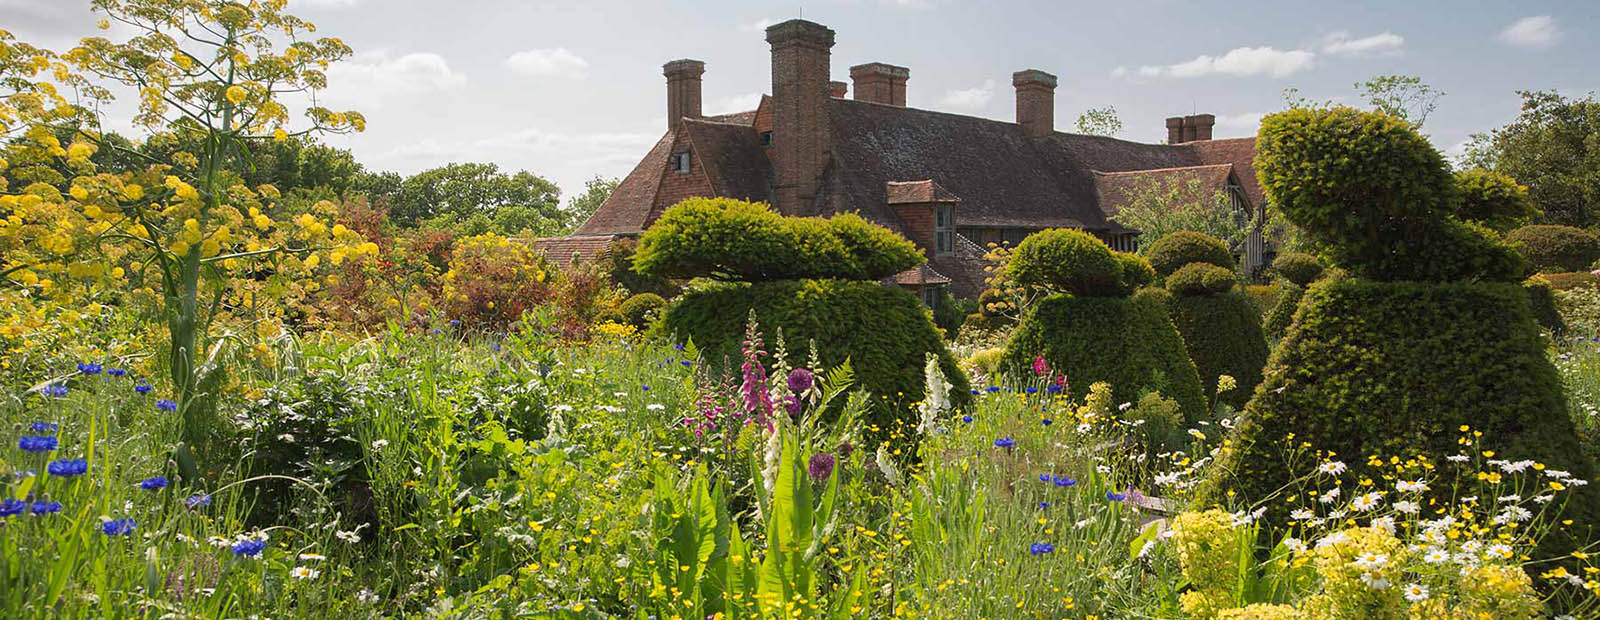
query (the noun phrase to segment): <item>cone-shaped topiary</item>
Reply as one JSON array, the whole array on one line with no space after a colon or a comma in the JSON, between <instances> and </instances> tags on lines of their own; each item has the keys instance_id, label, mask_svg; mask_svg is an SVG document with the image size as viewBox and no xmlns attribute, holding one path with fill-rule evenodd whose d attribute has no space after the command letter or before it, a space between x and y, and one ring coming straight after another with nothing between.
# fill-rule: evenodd
<instances>
[{"instance_id":1,"label":"cone-shaped topiary","mask_svg":"<svg viewBox=\"0 0 1600 620\"><path fill-rule=\"evenodd\" d=\"M1556 333L1561 333L1566 329L1566 325L1557 308L1553 288L1549 280L1540 275L1534 275L1523 282L1523 287L1529 296L1530 306L1537 322L1542 327Z\"/></svg>"},{"instance_id":2,"label":"cone-shaped topiary","mask_svg":"<svg viewBox=\"0 0 1600 620\"><path fill-rule=\"evenodd\" d=\"M1223 400L1235 408L1242 407L1260 380L1269 352L1261 325L1259 312L1246 294L1233 290L1236 278L1232 270L1205 263L1190 263L1166 278L1166 288L1170 293L1168 305L1172 320L1183 339L1187 353L1194 363L1208 398L1216 398L1219 376L1228 375L1235 379L1236 387L1223 395Z\"/></svg>"},{"instance_id":3,"label":"cone-shaped topiary","mask_svg":"<svg viewBox=\"0 0 1600 620\"><path fill-rule=\"evenodd\" d=\"M1166 277L1181 268L1192 263L1205 263L1232 270L1235 266L1235 260L1231 252L1221 240L1206 234L1192 231L1179 231L1167 235L1153 243L1147 252L1146 258L1159 276Z\"/></svg>"},{"instance_id":4,"label":"cone-shaped topiary","mask_svg":"<svg viewBox=\"0 0 1600 620\"><path fill-rule=\"evenodd\" d=\"M1280 282L1280 292L1276 301L1263 319L1263 331L1268 338L1275 339L1281 338L1291 323L1295 312L1304 295L1305 287L1289 281Z\"/></svg>"}]
</instances>

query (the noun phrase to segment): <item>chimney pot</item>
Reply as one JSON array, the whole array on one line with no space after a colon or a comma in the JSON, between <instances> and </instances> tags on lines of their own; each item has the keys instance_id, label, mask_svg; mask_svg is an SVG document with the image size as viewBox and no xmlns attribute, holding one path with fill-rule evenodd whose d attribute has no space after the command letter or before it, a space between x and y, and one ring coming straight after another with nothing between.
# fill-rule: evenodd
<instances>
[{"instance_id":1,"label":"chimney pot","mask_svg":"<svg viewBox=\"0 0 1600 620\"><path fill-rule=\"evenodd\" d=\"M705 66L705 62L689 59L678 59L663 64L663 73L667 81L667 119L669 132L675 127L682 118L702 118L702 77Z\"/></svg>"},{"instance_id":2,"label":"chimney pot","mask_svg":"<svg viewBox=\"0 0 1600 620\"><path fill-rule=\"evenodd\" d=\"M848 84L841 81L831 81L829 84L830 97L844 99L848 90Z\"/></svg>"},{"instance_id":3,"label":"chimney pot","mask_svg":"<svg viewBox=\"0 0 1600 620\"><path fill-rule=\"evenodd\" d=\"M854 85L854 100L906 107L906 83L909 78L909 68L878 62L874 62L851 67L850 75Z\"/></svg>"},{"instance_id":4,"label":"chimney pot","mask_svg":"<svg viewBox=\"0 0 1600 620\"><path fill-rule=\"evenodd\" d=\"M1213 137L1213 131L1215 123L1215 116L1211 114L1200 114L1189 117L1189 124L1192 124L1195 128L1194 140L1211 140Z\"/></svg>"},{"instance_id":5,"label":"chimney pot","mask_svg":"<svg viewBox=\"0 0 1600 620\"><path fill-rule=\"evenodd\" d=\"M1176 144L1184 141L1183 136L1184 117L1170 117L1165 120L1167 131L1167 142L1170 144Z\"/></svg>"},{"instance_id":6,"label":"chimney pot","mask_svg":"<svg viewBox=\"0 0 1600 620\"><path fill-rule=\"evenodd\" d=\"M834 43L834 30L813 22L796 19L772 25L765 32L771 48L772 110L772 145L769 151L773 166L774 178L772 197L777 211L789 215L808 215L818 191L823 170L829 158L830 122L827 107L830 103L830 50Z\"/></svg>"},{"instance_id":7,"label":"chimney pot","mask_svg":"<svg viewBox=\"0 0 1600 620\"><path fill-rule=\"evenodd\" d=\"M1013 83L1016 99L1016 121L1030 138L1054 134L1054 91L1058 83L1057 77L1049 73L1035 69L1030 69L1013 73Z\"/></svg>"}]
</instances>

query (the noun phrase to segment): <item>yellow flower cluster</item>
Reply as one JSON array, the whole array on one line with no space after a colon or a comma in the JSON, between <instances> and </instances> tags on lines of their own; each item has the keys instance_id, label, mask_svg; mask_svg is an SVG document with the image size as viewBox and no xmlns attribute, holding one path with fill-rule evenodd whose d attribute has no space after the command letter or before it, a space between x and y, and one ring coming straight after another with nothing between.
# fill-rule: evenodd
<instances>
[{"instance_id":1,"label":"yellow flower cluster","mask_svg":"<svg viewBox=\"0 0 1600 620\"><path fill-rule=\"evenodd\" d=\"M1179 515L1172 522L1172 542L1176 549L1181 569L1194 588L1180 596L1180 605L1184 612L1194 619L1215 618L1223 610L1232 606L1234 586L1237 580L1237 532L1230 514L1214 508L1203 512L1186 512Z\"/></svg>"}]
</instances>

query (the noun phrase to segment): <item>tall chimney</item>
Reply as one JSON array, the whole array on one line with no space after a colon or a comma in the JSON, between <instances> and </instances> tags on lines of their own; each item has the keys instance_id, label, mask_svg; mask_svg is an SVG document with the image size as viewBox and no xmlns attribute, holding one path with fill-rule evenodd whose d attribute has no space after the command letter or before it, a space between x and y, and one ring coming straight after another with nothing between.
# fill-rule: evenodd
<instances>
[{"instance_id":1,"label":"tall chimney","mask_svg":"<svg viewBox=\"0 0 1600 620\"><path fill-rule=\"evenodd\" d=\"M679 59L663 64L663 72L667 80L667 122L669 131L676 127L682 118L700 118L702 114L702 77L705 66L705 62L689 59Z\"/></svg>"},{"instance_id":2,"label":"tall chimney","mask_svg":"<svg viewBox=\"0 0 1600 620\"><path fill-rule=\"evenodd\" d=\"M799 18L768 26L765 36L771 47L772 105L773 115L772 144L769 153L773 160L774 176L773 201L778 212L791 215L806 213L817 193L821 175L829 155L830 124L826 107L829 103L830 50L834 43L834 30Z\"/></svg>"},{"instance_id":3,"label":"tall chimney","mask_svg":"<svg viewBox=\"0 0 1600 620\"><path fill-rule=\"evenodd\" d=\"M909 68L878 62L874 62L850 67L850 74L855 90L854 100L906 107L906 83L909 78Z\"/></svg>"},{"instance_id":4,"label":"tall chimney","mask_svg":"<svg viewBox=\"0 0 1600 620\"><path fill-rule=\"evenodd\" d=\"M1183 135L1184 117L1170 117L1165 120L1167 131L1167 144L1177 144L1185 141Z\"/></svg>"},{"instance_id":5,"label":"tall chimney","mask_svg":"<svg viewBox=\"0 0 1600 620\"><path fill-rule=\"evenodd\" d=\"M1200 114L1187 117L1186 124L1194 126L1194 135L1193 140L1211 140L1213 136L1213 131L1216 118L1213 114Z\"/></svg>"},{"instance_id":6,"label":"tall chimney","mask_svg":"<svg viewBox=\"0 0 1600 620\"><path fill-rule=\"evenodd\" d=\"M1013 83L1016 99L1016 121L1030 138L1053 134L1054 109L1053 102L1054 91L1058 82L1056 76L1040 70L1030 69L1013 73Z\"/></svg>"}]
</instances>

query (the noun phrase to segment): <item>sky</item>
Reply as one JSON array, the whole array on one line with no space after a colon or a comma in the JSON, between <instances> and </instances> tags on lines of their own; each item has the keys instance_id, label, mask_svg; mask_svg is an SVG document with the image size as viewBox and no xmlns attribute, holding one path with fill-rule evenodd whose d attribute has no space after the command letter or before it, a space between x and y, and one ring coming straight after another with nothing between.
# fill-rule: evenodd
<instances>
[{"instance_id":1,"label":"sky","mask_svg":"<svg viewBox=\"0 0 1600 620\"><path fill-rule=\"evenodd\" d=\"M528 170L556 182L570 198L593 176L624 177L665 130L664 61L689 57L707 62L703 94L707 115L753 109L761 94L770 91L770 57L763 30L769 24L800 16L836 30L831 67L833 79L848 82L848 67L874 60L909 67L908 106L1013 121L1012 71L1034 68L1057 74L1056 128L1069 131L1083 110L1113 106L1125 127L1118 138L1155 142L1165 139L1165 117L1197 113L1217 114L1216 138L1252 135L1260 115L1284 108L1284 88L1295 88L1308 99L1360 104L1354 84L1380 74L1409 74L1446 93L1423 129L1440 149L1455 156L1472 133L1488 131L1516 117L1519 90L1555 90L1574 97L1600 89L1600 2L1589 0L1518 2L1195 1L1163 0L984 2L956 0L666 1L420 0L290 0L290 11L318 25L318 35L341 37L356 53L330 70L324 105L364 112L369 126L363 134L330 137L328 143L350 149L367 168L411 173L457 161L491 161L508 170ZM64 52L81 37L99 34L87 0L0 0L0 26L24 41Z\"/></svg>"}]
</instances>

